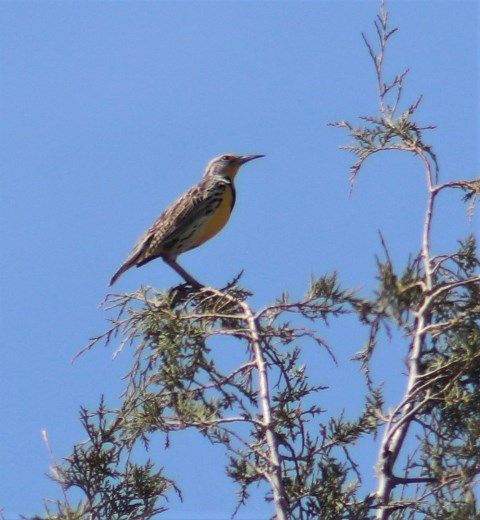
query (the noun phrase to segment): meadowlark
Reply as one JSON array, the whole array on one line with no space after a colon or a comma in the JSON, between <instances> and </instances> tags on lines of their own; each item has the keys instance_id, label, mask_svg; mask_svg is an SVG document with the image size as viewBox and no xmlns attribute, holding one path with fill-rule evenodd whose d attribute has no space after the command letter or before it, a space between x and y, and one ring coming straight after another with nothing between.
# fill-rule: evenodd
<instances>
[{"instance_id":1,"label":"meadowlark","mask_svg":"<svg viewBox=\"0 0 480 520\"><path fill-rule=\"evenodd\" d=\"M249 161L265 156L261 155L242 155L226 154L214 158L210 161L200 182L186 192L165 210L139 240L128 257L111 279L110 286L126 271L134 266L139 267L157 258L161 258L191 285L198 288L202 286L193 277L178 264L176 260L179 255L199 246L217 234L226 224L231 214L236 198L234 179L241 166Z\"/></svg>"}]
</instances>

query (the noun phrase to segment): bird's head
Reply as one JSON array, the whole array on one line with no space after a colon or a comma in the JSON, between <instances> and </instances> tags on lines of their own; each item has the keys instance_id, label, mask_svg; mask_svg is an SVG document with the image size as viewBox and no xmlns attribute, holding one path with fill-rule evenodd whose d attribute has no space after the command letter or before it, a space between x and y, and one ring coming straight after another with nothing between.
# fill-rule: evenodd
<instances>
[{"instance_id":1,"label":"bird's head","mask_svg":"<svg viewBox=\"0 0 480 520\"><path fill-rule=\"evenodd\" d=\"M205 176L217 175L233 180L242 165L252 160L263 157L265 155L246 155L224 154L211 160L207 166L205 173Z\"/></svg>"}]
</instances>

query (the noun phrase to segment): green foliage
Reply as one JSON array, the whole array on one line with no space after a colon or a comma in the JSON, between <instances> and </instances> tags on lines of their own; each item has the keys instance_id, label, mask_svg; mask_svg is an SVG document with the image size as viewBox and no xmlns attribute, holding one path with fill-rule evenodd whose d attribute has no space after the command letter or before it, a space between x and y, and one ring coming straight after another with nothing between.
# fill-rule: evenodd
<instances>
[{"instance_id":1,"label":"green foliage","mask_svg":"<svg viewBox=\"0 0 480 520\"><path fill-rule=\"evenodd\" d=\"M328 345L316 332L291 323L281 317L287 316L326 321L331 317L350 311L348 307L358 302L353 293L340 288L336 275L327 275L312 281L304 298L293 303L286 295L249 318L245 300L249 293L233 285L221 292L207 287L199 292L180 287L167 294L151 289L110 298L110 305L121 310L115 322L118 332L131 342L136 342L135 357L123 406L120 414L122 438L129 447L139 440L149 443L152 433L159 432L165 435L180 429L195 428L213 443L222 444L230 454L226 472L239 486L239 505L246 503L251 485L269 481L272 464L266 433L267 424L261 409L261 382L258 376L259 366L252 333L256 335L271 379L277 382L270 389L271 422L282 464L281 470L283 485L288 498L291 518L306 518L314 508L328 510L320 496L314 497L307 493L329 494L335 516L352 508L349 504L358 486L349 477L355 466L345 454L349 443L353 443L362 435L374 430L376 425L372 410L378 404L373 397L365 412L356 423L339 418L328 432L321 427L322 435L315 435L322 410L315 404L315 395L326 387L310 384L305 366L301 365L301 351L305 339L312 340L331 354ZM247 355L244 364L227 371L219 365L208 342L214 336L233 338ZM331 472L335 464L338 468L338 480L325 486L323 481L326 470ZM340 445L343 462L337 460L332 451ZM111 335L98 337L110 341ZM228 349L236 348L229 342ZM346 433L340 436L342 427Z\"/></svg>"},{"instance_id":2,"label":"green foliage","mask_svg":"<svg viewBox=\"0 0 480 520\"><path fill-rule=\"evenodd\" d=\"M369 387L373 388L369 367L372 356L379 345L379 332L384 328L391 339L395 328L407 339L408 364L407 389L400 403L384 417L385 431L378 457L379 484L377 490L378 519L398 519L415 518L419 511L429 518L463 518L467 513L473 515L472 506L465 503L463 497L472 496L475 480L480 473L480 410L478 397L480 377L479 355L480 333L480 277L474 237L469 237L452 253L434 255L431 251L431 225L439 193L448 188L459 188L466 192L465 200L473 201L478 193L479 180L461 180L438 185L439 167L435 153L424 140L423 131L434 127L421 127L412 119L422 97L397 116L407 70L389 82L383 81L383 65L385 49L396 29L389 29L387 12L383 3L375 24L378 40L378 50L363 36L374 65L379 95L380 115L361 117L369 124L357 126L344 121L332 125L347 128L354 142L342 147L359 157L350 170L352 186L364 162L375 153L396 150L408 152L421 160L427 184L427 204L420 251L400 271L394 267L382 236L385 260L377 259L378 285L373 298L357 302L355 307L361 321L370 328L368 342L355 358L362 362ZM403 453L404 469L394 471L405 441L414 426L417 433L415 447L408 453ZM401 494L395 494L396 488L401 488Z\"/></svg>"},{"instance_id":3,"label":"green foliage","mask_svg":"<svg viewBox=\"0 0 480 520\"><path fill-rule=\"evenodd\" d=\"M33 518L53 520L84 520L88 519L141 520L152 518L165 510L164 506L158 506L158 500L166 494L173 486L172 482L164 478L161 471L154 471L154 466L151 460L142 465L131 462L126 446L118 436L118 421L111 421L115 414L106 410L102 399L98 410L93 413L81 408L81 422L88 436L88 440L75 446L72 453L63 464L52 469L52 478L59 483L64 492L64 499L47 506L47 516ZM66 493L71 488L78 488L86 497L74 506L69 503Z\"/></svg>"},{"instance_id":4,"label":"green foliage","mask_svg":"<svg viewBox=\"0 0 480 520\"><path fill-rule=\"evenodd\" d=\"M181 285L167 293L149 289L123 295L111 295L106 304L110 311L118 311L109 330L91 341L88 348L101 341L108 343L120 336L120 351L128 343L136 348L121 409L110 415L102 405L94 416L82 409L82 421L89 436L89 443L76 446L64 465L56 470L56 479L65 491L72 486L82 489L88 499L73 509L67 501L57 504L58 514L49 513L51 518L66 518L69 513L83 519L91 510L101 518L124 518L117 511L128 511L132 518L148 518L163 511L156 503L174 485L159 473L153 473L151 462L142 467L125 462L124 471L119 471L123 453L129 453L139 440L147 446L156 432L165 436L167 447L170 434L178 430L194 428L213 443L223 445L228 453L227 473L239 486L239 507L247 502L251 485L271 485L275 475L280 475L280 485L290 518L364 518L369 503L355 499L361 478L348 449L361 437L376 430L381 397L377 391L368 398L366 408L358 419L331 418L324 427L321 422L322 410L316 403L324 386L312 384L301 360L305 342L311 340L334 359L330 348L315 330L304 328L302 322L328 322L329 318L349 312L360 302L353 292L343 290L335 274L312 279L304 298L292 302L286 293L273 304L254 314L245 302L250 293L232 283L221 291L209 288L197 291ZM229 349L238 348L246 354L243 364L233 368L220 366L211 345L213 336L225 340ZM265 499L274 500L267 486Z\"/></svg>"}]
</instances>

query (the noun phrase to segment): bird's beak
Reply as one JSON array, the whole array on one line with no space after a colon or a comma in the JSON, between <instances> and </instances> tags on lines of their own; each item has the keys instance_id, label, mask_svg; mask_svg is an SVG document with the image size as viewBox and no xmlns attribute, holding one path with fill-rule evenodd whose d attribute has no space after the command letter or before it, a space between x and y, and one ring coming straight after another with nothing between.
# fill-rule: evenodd
<instances>
[{"instance_id":1,"label":"bird's beak","mask_svg":"<svg viewBox=\"0 0 480 520\"><path fill-rule=\"evenodd\" d=\"M257 155L249 155L241 156L239 159L240 166L248 162L258 158L265 157L265 155L259 154Z\"/></svg>"}]
</instances>

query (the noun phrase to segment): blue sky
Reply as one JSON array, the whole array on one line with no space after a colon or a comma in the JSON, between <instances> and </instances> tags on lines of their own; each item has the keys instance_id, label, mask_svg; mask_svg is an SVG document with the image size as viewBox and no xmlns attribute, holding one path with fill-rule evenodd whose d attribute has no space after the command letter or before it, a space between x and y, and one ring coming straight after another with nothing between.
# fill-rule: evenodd
<instances>
[{"instance_id":1,"label":"blue sky","mask_svg":"<svg viewBox=\"0 0 480 520\"><path fill-rule=\"evenodd\" d=\"M409 158L397 155L376 157L361 174L352 197L348 198L348 154L337 150L347 137L326 123L376 112L374 75L359 32L370 31L378 2L315 1L37 2L0 2L0 69L2 206L1 301L2 343L1 356L0 503L9 518L41 512L43 498L59 496L57 487L44 476L51 461L40 434L46 428L56 457L64 457L83 436L78 419L79 404L95 407L101 394L114 406L122 388L121 377L129 367L129 351L112 362L112 351L99 348L71 365L73 355L106 325L97 304L105 297L108 281L138 237L169 202L198 180L208 159L222 152L262 153L268 156L245 167L237 178L238 202L229 226L206 246L182 256L182 264L204 282L220 286L244 268L244 284L255 292L252 305L267 305L284 290L300 295L312 274L337 270L344 285L371 291L375 269L374 254L380 252L377 229L381 229L400 268L419 245L425 195L421 168ZM388 52L387 71L394 73L411 66L404 97L409 100L426 95L417 116L422 123L439 125L429 138L438 153L443 180L478 177L478 3L463 1L391 1L392 22L401 28ZM181 433L167 454L161 451L161 439L151 454L184 489L184 505L173 498L166 519L228 519L236 503L231 482L224 476L222 452L191 433ZM354 413L362 399L362 379L357 366L348 360L362 346L366 333L350 317L321 332L332 344L341 364L336 369L325 355L313 347L305 354L314 379L332 388L321 396L323 407ZM434 225L434 251L455 247L456 240L478 229L478 217L468 222L458 194L444 195ZM402 343L385 344L375 363L377 378L386 382L387 395L394 400L402 389ZM176 274L158 261L123 275L115 289L129 292L144 283L164 288L179 282ZM271 510L256 494L239 518L266 518ZM372 484L374 453L370 446L359 447L359 456Z\"/></svg>"}]
</instances>

